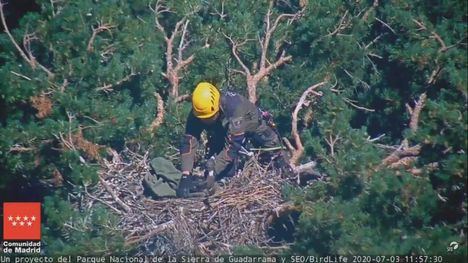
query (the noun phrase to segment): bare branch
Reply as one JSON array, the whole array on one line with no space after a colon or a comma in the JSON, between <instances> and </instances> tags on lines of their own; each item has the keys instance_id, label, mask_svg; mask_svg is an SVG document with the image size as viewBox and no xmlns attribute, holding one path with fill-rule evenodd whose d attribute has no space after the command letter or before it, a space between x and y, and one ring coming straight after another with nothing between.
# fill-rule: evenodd
<instances>
[{"instance_id":1,"label":"bare branch","mask_svg":"<svg viewBox=\"0 0 468 263\"><path fill-rule=\"evenodd\" d=\"M116 26L110 25L112 24L99 22L97 27L91 27L93 32L92 31L92 35L90 38L88 42L87 49L88 52L92 52L94 50L93 45L95 39L97 35L98 34L102 32L107 31L111 32L111 29L115 27Z\"/></svg>"},{"instance_id":2,"label":"bare branch","mask_svg":"<svg viewBox=\"0 0 468 263\"><path fill-rule=\"evenodd\" d=\"M407 139L404 139L399 147L383 160L376 170L378 170L384 167L388 167L394 169L398 168L403 167L411 172L413 170L411 166L417 158L419 156L422 146L419 144L410 147ZM407 109L411 116L409 124L412 132L416 132L418 128L418 124L420 113L425 104L427 96L424 92L419 96L419 100L415 102L415 105L412 109L407 103L406 105Z\"/></svg>"},{"instance_id":3,"label":"bare branch","mask_svg":"<svg viewBox=\"0 0 468 263\"><path fill-rule=\"evenodd\" d=\"M22 74L12 71L9 71L14 75L20 77L29 81L31 81L31 78L28 77Z\"/></svg>"},{"instance_id":4,"label":"bare branch","mask_svg":"<svg viewBox=\"0 0 468 263\"><path fill-rule=\"evenodd\" d=\"M9 37L11 41L16 48L19 52L22 57L34 68L35 67L33 63L30 60L30 59L23 51L17 43L14 38L11 34L8 28L5 18L3 10L3 6L6 5L2 2L0 2L0 16L4 30L4 31Z\"/></svg>"},{"instance_id":5,"label":"bare branch","mask_svg":"<svg viewBox=\"0 0 468 263\"><path fill-rule=\"evenodd\" d=\"M17 153L30 152L36 150L36 148L32 147L26 147L16 144L11 147L10 148L8 152L11 153Z\"/></svg>"},{"instance_id":6,"label":"bare branch","mask_svg":"<svg viewBox=\"0 0 468 263\"><path fill-rule=\"evenodd\" d=\"M364 47L364 49L368 49L368 48L379 40L383 35L384 34L381 34L379 35L370 42Z\"/></svg>"},{"instance_id":7,"label":"bare branch","mask_svg":"<svg viewBox=\"0 0 468 263\"><path fill-rule=\"evenodd\" d=\"M153 12L155 16L155 21L156 27L164 36L166 44L166 72L161 74L167 79L171 85L171 91L170 93L172 97L177 98L178 97L180 76L182 70L186 67L194 60L194 54L190 55L187 59L183 59L183 53L188 46L189 41L186 41L186 37L189 21L187 18L189 14L188 14L177 22L169 37L163 25L159 21L159 15L163 13L172 12L169 8L163 5L161 0L157 0L154 8L149 7ZM174 40L179 34L180 37L177 54L177 58L174 58Z\"/></svg>"},{"instance_id":8,"label":"bare branch","mask_svg":"<svg viewBox=\"0 0 468 263\"><path fill-rule=\"evenodd\" d=\"M421 149L421 145L414 145L416 146L406 148L404 147L400 147L382 161L381 165L384 166L389 166L397 162L401 159L405 157L414 157L418 155L419 155Z\"/></svg>"},{"instance_id":9,"label":"bare branch","mask_svg":"<svg viewBox=\"0 0 468 263\"><path fill-rule=\"evenodd\" d=\"M380 19L376 17L375 20L376 20L386 27L394 34L396 34L396 32L391 26Z\"/></svg>"},{"instance_id":10,"label":"bare branch","mask_svg":"<svg viewBox=\"0 0 468 263\"><path fill-rule=\"evenodd\" d=\"M152 10L155 15L155 22L156 26L160 32L164 34L163 35L166 41L168 41L168 38L166 32L164 28L160 23L158 17L159 15L163 13L170 12L169 8L166 7L162 5L160 0L158 0L155 5L155 8L153 9L150 4L150 9Z\"/></svg>"},{"instance_id":11,"label":"bare branch","mask_svg":"<svg viewBox=\"0 0 468 263\"><path fill-rule=\"evenodd\" d=\"M187 32L187 27L189 23L189 20L187 19L184 24L181 37L179 44L178 51L178 61L182 61L183 60L183 56L182 54L183 50L187 47L188 43L187 41L187 44L184 44L186 32Z\"/></svg>"},{"instance_id":12,"label":"bare branch","mask_svg":"<svg viewBox=\"0 0 468 263\"><path fill-rule=\"evenodd\" d=\"M378 0L374 0L373 4L365 13L362 18L365 21L367 21L367 19L370 14L370 12L374 11L378 6L379 5L379 1Z\"/></svg>"},{"instance_id":13,"label":"bare branch","mask_svg":"<svg viewBox=\"0 0 468 263\"><path fill-rule=\"evenodd\" d=\"M174 220L169 220L168 222L157 225L157 226L146 234L140 237L136 237L128 238L125 242L125 246L130 246L132 245L151 238L152 237L162 233L168 229L172 227L175 227L176 224L175 224Z\"/></svg>"},{"instance_id":14,"label":"bare branch","mask_svg":"<svg viewBox=\"0 0 468 263\"><path fill-rule=\"evenodd\" d=\"M297 173L307 172L312 173L317 164L315 161L312 161L307 163L299 165L294 168L294 172Z\"/></svg>"},{"instance_id":15,"label":"bare branch","mask_svg":"<svg viewBox=\"0 0 468 263\"><path fill-rule=\"evenodd\" d=\"M290 141L285 137L282 138L284 143L290 152L293 153L295 149L292 145Z\"/></svg>"},{"instance_id":16,"label":"bare branch","mask_svg":"<svg viewBox=\"0 0 468 263\"><path fill-rule=\"evenodd\" d=\"M246 72L236 69L232 69L232 72L240 74L246 76Z\"/></svg>"},{"instance_id":17,"label":"bare branch","mask_svg":"<svg viewBox=\"0 0 468 263\"><path fill-rule=\"evenodd\" d=\"M292 60L292 56L286 56L284 49L279 58L275 61L271 63L268 59L268 52L272 37L280 22L289 17L289 22L293 21L302 15L302 10L294 14L281 14L277 16L273 23L272 18L273 13L272 10L274 1L270 1L269 4L268 9L264 18L264 23L265 27L263 33L263 37L258 37L260 48L260 56L259 60L252 63L252 69L249 69L244 61L240 58L239 49L242 45L251 40L246 38L243 42L237 42L230 36L223 33L226 38L230 41L232 54L244 71L236 70L234 72L242 74L246 77L249 101L255 103L257 99L256 91L258 82L260 81L268 75L275 69L285 63Z\"/></svg>"},{"instance_id":18,"label":"bare branch","mask_svg":"<svg viewBox=\"0 0 468 263\"><path fill-rule=\"evenodd\" d=\"M132 212L131 208L120 199L108 184L100 175L99 178L99 179L101 183L107 191L122 208L128 213Z\"/></svg>"},{"instance_id":19,"label":"bare branch","mask_svg":"<svg viewBox=\"0 0 468 263\"><path fill-rule=\"evenodd\" d=\"M375 112L375 110L356 105L353 101L347 98L343 98L344 101L349 104L355 108L366 111L371 112Z\"/></svg>"},{"instance_id":20,"label":"bare branch","mask_svg":"<svg viewBox=\"0 0 468 263\"><path fill-rule=\"evenodd\" d=\"M438 34L434 31L432 31L432 38L436 39L439 43L441 47L440 46L439 52L443 52L448 49L447 48L447 47L445 43L442 38L441 38L439 34Z\"/></svg>"},{"instance_id":21,"label":"bare branch","mask_svg":"<svg viewBox=\"0 0 468 263\"><path fill-rule=\"evenodd\" d=\"M438 64L436 64L436 68L432 71L430 76L427 81L427 84L435 84L435 83L443 68Z\"/></svg>"},{"instance_id":22,"label":"bare branch","mask_svg":"<svg viewBox=\"0 0 468 263\"><path fill-rule=\"evenodd\" d=\"M413 19L411 20L419 26L418 31L427 30L426 26L421 22L415 19Z\"/></svg>"},{"instance_id":23,"label":"bare branch","mask_svg":"<svg viewBox=\"0 0 468 263\"><path fill-rule=\"evenodd\" d=\"M334 146L337 141L341 139L342 138L338 135L334 136L330 133L328 137L324 139L329 146L330 148L330 153L333 158L334 156Z\"/></svg>"},{"instance_id":24,"label":"bare branch","mask_svg":"<svg viewBox=\"0 0 468 263\"><path fill-rule=\"evenodd\" d=\"M159 94L155 92L154 95L156 97L157 103L157 115L156 117L151 124L148 130L151 134L152 135L153 135L156 129L162 124L164 117L165 112L164 109L164 103L162 98Z\"/></svg>"},{"instance_id":25,"label":"bare branch","mask_svg":"<svg viewBox=\"0 0 468 263\"><path fill-rule=\"evenodd\" d=\"M27 55L30 59L31 63L33 64L33 68L37 67L36 66L36 60L33 54L32 53L31 46L31 42L38 39L35 35L34 33L28 34L30 33L26 33L23 37L23 47Z\"/></svg>"},{"instance_id":26,"label":"bare branch","mask_svg":"<svg viewBox=\"0 0 468 263\"><path fill-rule=\"evenodd\" d=\"M28 55L23 51L14 38L8 28L3 10L3 8L5 4L0 0L0 17L2 25L3 25L4 31L8 36L10 40L20 54L23 59L30 65L32 69L36 69L36 63L51 79L54 75L54 74L44 66L37 62L32 54L31 49L27 50L28 54ZM30 38L27 33L24 38L23 40L28 42L22 44L26 44L29 48L30 42L30 41L37 38L30 39Z\"/></svg>"},{"instance_id":27,"label":"bare branch","mask_svg":"<svg viewBox=\"0 0 468 263\"><path fill-rule=\"evenodd\" d=\"M224 20L225 17L227 17L227 15L224 11L224 1L221 1L221 11L219 11L215 9L215 12L213 13L209 13L212 15L218 15L222 21L223 20Z\"/></svg>"},{"instance_id":28,"label":"bare branch","mask_svg":"<svg viewBox=\"0 0 468 263\"><path fill-rule=\"evenodd\" d=\"M466 40L466 37L461 40L455 44L450 46L447 46L441 36L435 31L430 31L431 34L430 38L432 38L436 40L439 43L440 47L438 51L439 52L445 52L451 48L455 47L462 43L465 38ZM415 19L413 19L411 20L419 26L418 30L421 31L425 31L428 29L427 28L424 23Z\"/></svg>"},{"instance_id":29,"label":"bare branch","mask_svg":"<svg viewBox=\"0 0 468 263\"><path fill-rule=\"evenodd\" d=\"M181 95L174 99L176 100L173 100L177 103L180 103L185 101L189 101L191 97L191 95L189 94L184 94L186 95Z\"/></svg>"},{"instance_id":30,"label":"bare branch","mask_svg":"<svg viewBox=\"0 0 468 263\"><path fill-rule=\"evenodd\" d=\"M349 26L350 22L349 20L346 20L348 14L348 10L346 10L343 16L342 16L338 25L335 29L334 31L330 32L325 36L333 36L339 33L343 30L347 28Z\"/></svg>"},{"instance_id":31,"label":"bare branch","mask_svg":"<svg viewBox=\"0 0 468 263\"><path fill-rule=\"evenodd\" d=\"M271 64L266 68L262 68L258 71L257 76L257 77L259 80L270 74L272 71L283 64L292 60L292 56L284 56L284 51L283 53L279 59L275 62L272 64Z\"/></svg>"},{"instance_id":32,"label":"bare branch","mask_svg":"<svg viewBox=\"0 0 468 263\"><path fill-rule=\"evenodd\" d=\"M425 93L422 93L419 98L412 110L410 122L409 126L413 132L416 132L418 128L419 116L421 111L425 104L427 96Z\"/></svg>"},{"instance_id":33,"label":"bare branch","mask_svg":"<svg viewBox=\"0 0 468 263\"><path fill-rule=\"evenodd\" d=\"M271 211L271 214L267 217L266 222L267 225L270 225L278 219L285 215L289 214L293 212L298 212L302 210L301 208L297 206L292 203L285 203L276 208Z\"/></svg>"},{"instance_id":34,"label":"bare branch","mask_svg":"<svg viewBox=\"0 0 468 263\"><path fill-rule=\"evenodd\" d=\"M295 150L290 160L290 164L294 167L296 166L299 160L303 153L304 149L299 134L297 125L298 121L298 114L304 105L309 103L307 97L316 89L326 84L326 80L316 84L310 87L303 93L298 102L292 114L292 128L291 133L294 139L295 143Z\"/></svg>"},{"instance_id":35,"label":"bare branch","mask_svg":"<svg viewBox=\"0 0 468 263\"><path fill-rule=\"evenodd\" d=\"M120 85L125 82L129 81L132 77L138 74L139 73L134 73L132 69L131 73L120 80L113 84L105 84L102 86L95 89L98 91L103 91L107 93L113 91L113 87L119 86Z\"/></svg>"},{"instance_id":36,"label":"bare branch","mask_svg":"<svg viewBox=\"0 0 468 263\"><path fill-rule=\"evenodd\" d=\"M231 38L233 37L227 36L224 32L223 34L226 38L230 40L231 44L231 50L234 56L239 63L243 69L246 75L251 75L251 73L249 69L241 59L239 56L237 49L240 46L244 43L246 43L246 41L245 39L243 43L237 43Z\"/></svg>"},{"instance_id":37,"label":"bare branch","mask_svg":"<svg viewBox=\"0 0 468 263\"><path fill-rule=\"evenodd\" d=\"M350 78L354 80L354 79L359 81L359 82L363 84L363 85L366 89L370 89L370 85L366 82L358 78L353 75L348 71L345 69L343 69L344 71Z\"/></svg>"}]
</instances>

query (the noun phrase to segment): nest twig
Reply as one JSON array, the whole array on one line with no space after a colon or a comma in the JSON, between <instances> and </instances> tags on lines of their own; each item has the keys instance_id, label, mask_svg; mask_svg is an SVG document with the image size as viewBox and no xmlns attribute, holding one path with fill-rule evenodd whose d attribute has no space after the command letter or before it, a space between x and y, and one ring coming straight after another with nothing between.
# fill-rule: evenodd
<instances>
[{"instance_id":1,"label":"nest twig","mask_svg":"<svg viewBox=\"0 0 468 263\"><path fill-rule=\"evenodd\" d=\"M116 157L117 153L113 153L114 157L112 161L102 160L103 168L100 173L100 184L89 188L84 201L92 205L96 203L103 203L111 208L120 219L118 227L125 234L127 246L137 246L137 254L160 254L171 255L190 254L213 255L221 253L231 253L234 247L240 245L255 245L259 247L270 247L271 238L266 233L272 221L272 215L284 202L281 195L281 188L284 182L280 175L274 172L268 171L254 160L246 164L243 172L234 177L214 194L208 197L192 198L188 199L170 198L159 200L154 200L145 196L142 181L144 177L149 171L149 162L148 153L141 155L127 149Z\"/></svg>"}]
</instances>

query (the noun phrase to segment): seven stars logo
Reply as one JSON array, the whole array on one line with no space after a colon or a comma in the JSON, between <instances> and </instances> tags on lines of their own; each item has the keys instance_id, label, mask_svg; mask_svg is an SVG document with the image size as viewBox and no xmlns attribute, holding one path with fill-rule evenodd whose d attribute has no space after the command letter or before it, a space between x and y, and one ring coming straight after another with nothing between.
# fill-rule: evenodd
<instances>
[{"instance_id":1,"label":"seven stars logo","mask_svg":"<svg viewBox=\"0 0 468 263\"><path fill-rule=\"evenodd\" d=\"M41 222L41 204L38 202L5 202L3 205L3 240L40 240Z\"/></svg>"}]
</instances>

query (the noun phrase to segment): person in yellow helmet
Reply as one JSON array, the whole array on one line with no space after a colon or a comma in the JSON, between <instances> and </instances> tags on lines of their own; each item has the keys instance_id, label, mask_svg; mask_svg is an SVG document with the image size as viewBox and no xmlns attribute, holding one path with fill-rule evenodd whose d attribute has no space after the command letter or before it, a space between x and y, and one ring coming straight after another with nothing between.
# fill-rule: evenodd
<instances>
[{"instance_id":1,"label":"person in yellow helmet","mask_svg":"<svg viewBox=\"0 0 468 263\"><path fill-rule=\"evenodd\" d=\"M191 174L193 168L199 140L202 132L206 130L208 137L208 152L207 157L211 156L205 166L206 172L213 175L215 180L225 176L234 175L235 165L239 152L247 139L251 139L255 146L270 147L276 147L281 145L279 138L275 132L262 117L262 113L257 106L241 95L230 91L219 91L213 84L206 82L199 82L192 94L192 109L187 119L185 133L181 140L180 149L182 177L176 194L181 197L188 197L190 193L199 191L199 185L204 180ZM284 158L280 156L281 165L286 165Z\"/></svg>"}]
</instances>

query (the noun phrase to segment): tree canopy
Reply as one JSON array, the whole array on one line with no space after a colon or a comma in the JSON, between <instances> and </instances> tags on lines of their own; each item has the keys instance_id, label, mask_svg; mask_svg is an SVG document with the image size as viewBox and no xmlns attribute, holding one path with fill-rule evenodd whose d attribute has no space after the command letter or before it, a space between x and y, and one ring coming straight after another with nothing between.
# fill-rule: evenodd
<instances>
[{"instance_id":1,"label":"tree canopy","mask_svg":"<svg viewBox=\"0 0 468 263\"><path fill-rule=\"evenodd\" d=\"M47 251L51 253L76 253L92 251L106 241L107 249L96 253L120 252L125 241L121 232L108 226L117 224L118 216L105 205L90 211L77 205L87 189L100 184L100 173L106 160L127 148L140 153L149 152L151 156L176 156L179 139L184 131L185 119L191 107L186 99L199 81L211 81L220 88L235 90L274 114L280 134L290 140L290 150L295 156L295 164L316 160L318 169L327 179L299 187L286 187L283 192L286 199L301 208L294 235L294 241L287 253L316 254L447 254L447 246L454 240L466 248L453 252L466 254L467 106L467 6L465 1L377 0L356 1L340 0L213 1L159 0L60 1L34 0L38 8L24 14L16 22L8 3L1 1L0 68L0 195L3 201L42 200L44 214L43 231ZM75 222L88 231L71 231L66 225Z\"/></svg>"}]
</instances>

